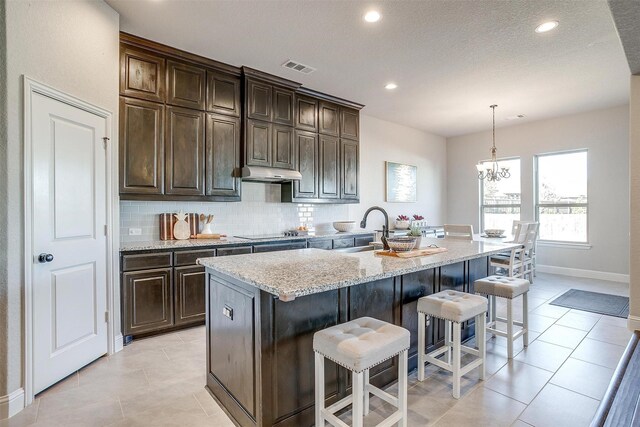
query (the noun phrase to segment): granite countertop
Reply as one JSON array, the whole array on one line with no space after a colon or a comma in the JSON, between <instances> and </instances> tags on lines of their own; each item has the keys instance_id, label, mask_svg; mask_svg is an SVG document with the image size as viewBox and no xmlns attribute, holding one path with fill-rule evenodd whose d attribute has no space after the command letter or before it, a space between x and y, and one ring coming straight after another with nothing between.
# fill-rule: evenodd
<instances>
[{"instance_id":1,"label":"granite countertop","mask_svg":"<svg viewBox=\"0 0 640 427\"><path fill-rule=\"evenodd\" d=\"M210 258L200 258L198 263L212 270L229 276L277 296L284 301L289 301L298 297L424 270L503 252L519 246L515 244L505 243L480 242L476 241L471 242L430 238L422 237L422 248L432 244L448 248L447 252L422 257L408 258L399 258L375 254L371 251L356 253L345 253L315 249L307 249L278 252L238 255L232 257Z\"/></svg>"},{"instance_id":2,"label":"granite countertop","mask_svg":"<svg viewBox=\"0 0 640 427\"><path fill-rule=\"evenodd\" d=\"M266 243L282 241L286 241L305 240L353 236L365 234L375 234L375 231L371 230L356 229L350 232L338 232L334 230L321 231L317 231L304 236L287 236L275 237L267 239L250 239L238 238L230 236L224 239L200 239L178 240L159 240L135 242L123 242L120 246L120 251L125 252L151 250L165 250L189 248L210 247L214 247L230 245L249 245L261 243Z\"/></svg>"}]
</instances>

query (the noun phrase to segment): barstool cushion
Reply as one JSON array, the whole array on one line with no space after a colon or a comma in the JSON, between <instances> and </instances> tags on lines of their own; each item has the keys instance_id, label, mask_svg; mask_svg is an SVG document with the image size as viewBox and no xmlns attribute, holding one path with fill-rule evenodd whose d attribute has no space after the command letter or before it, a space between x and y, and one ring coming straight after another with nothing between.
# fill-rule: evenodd
<instances>
[{"instance_id":1,"label":"barstool cushion","mask_svg":"<svg viewBox=\"0 0 640 427\"><path fill-rule=\"evenodd\" d=\"M313 340L313 350L354 372L361 372L397 355L410 347L410 335L409 331L399 326L368 317L363 317L348 322L330 327L315 333Z\"/></svg>"},{"instance_id":2,"label":"barstool cushion","mask_svg":"<svg viewBox=\"0 0 640 427\"><path fill-rule=\"evenodd\" d=\"M451 290L447 290L423 297L418 300L418 311L431 316L455 322L463 322L487 311L488 300L481 296Z\"/></svg>"},{"instance_id":3,"label":"barstool cushion","mask_svg":"<svg viewBox=\"0 0 640 427\"><path fill-rule=\"evenodd\" d=\"M490 295L510 299L516 298L518 296L528 292L530 284L528 280L521 278L498 276L495 275L474 281L475 292L486 295Z\"/></svg>"}]
</instances>

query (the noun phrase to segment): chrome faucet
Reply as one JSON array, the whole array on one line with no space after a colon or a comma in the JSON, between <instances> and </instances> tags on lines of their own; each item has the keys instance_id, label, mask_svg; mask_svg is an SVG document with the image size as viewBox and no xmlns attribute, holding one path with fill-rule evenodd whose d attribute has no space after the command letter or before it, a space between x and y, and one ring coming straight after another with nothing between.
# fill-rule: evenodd
<instances>
[{"instance_id":1,"label":"chrome faucet","mask_svg":"<svg viewBox=\"0 0 640 427\"><path fill-rule=\"evenodd\" d=\"M374 210L380 211L384 216L385 223L382 228L382 236L381 240L383 245L383 250L390 250L387 240L389 236L389 220L387 212L382 208L377 206L373 206L366 211L360 224L360 228L365 228L367 223L367 218L370 212Z\"/></svg>"}]
</instances>

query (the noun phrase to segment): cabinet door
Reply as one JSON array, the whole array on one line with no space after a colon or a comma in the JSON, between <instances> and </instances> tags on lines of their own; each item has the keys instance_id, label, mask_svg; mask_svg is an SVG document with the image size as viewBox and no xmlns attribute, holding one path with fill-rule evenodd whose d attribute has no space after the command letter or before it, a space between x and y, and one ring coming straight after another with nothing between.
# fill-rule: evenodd
<instances>
[{"instance_id":1,"label":"cabinet door","mask_svg":"<svg viewBox=\"0 0 640 427\"><path fill-rule=\"evenodd\" d=\"M290 126L294 126L294 92L290 90L274 87L273 90L273 116L272 118L273 122L283 124Z\"/></svg>"},{"instance_id":2,"label":"cabinet door","mask_svg":"<svg viewBox=\"0 0 640 427\"><path fill-rule=\"evenodd\" d=\"M136 49L125 45L121 45L120 50L120 94L137 98L159 102L164 102L165 98L165 59L145 51Z\"/></svg>"},{"instance_id":3,"label":"cabinet door","mask_svg":"<svg viewBox=\"0 0 640 427\"><path fill-rule=\"evenodd\" d=\"M340 173L339 172L339 142L338 138L323 135L319 135L319 197L328 199L339 198L340 193L339 188Z\"/></svg>"},{"instance_id":4,"label":"cabinet door","mask_svg":"<svg viewBox=\"0 0 640 427\"><path fill-rule=\"evenodd\" d=\"M293 182L293 198L318 198L318 135L310 132L300 131L296 131L295 136L295 166L302 176L301 180Z\"/></svg>"},{"instance_id":5,"label":"cabinet door","mask_svg":"<svg viewBox=\"0 0 640 427\"><path fill-rule=\"evenodd\" d=\"M273 138L272 142L273 146L273 160L272 165L275 167L287 169L294 169L294 132L293 127L273 125Z\"/></svg>"},{"instance_id":6,"label":"cabinet door","mask_svg":"<svg viewBox=\"0 0 640 427\"><path fill-rule=\"evenodd\" d=\"M119 140L120 194L163 194L164 188L164 141L163 132L164 106L161 104L121 97L120 102L120 135Z\"/></svg>"},{"instance_id":7,"label":"cabinet door","mask_svg":"<svg viewBox=\"0 0 640 427\"><path fill-rule=\"evenodd\" d=\"M233 76L208 70L207 73L207 110L215 113L235 116L239 118L240 112L240 78Z\"/></svg>"},{"instance_id":8,"label":"cabinet door","mask_svg":"<svg viewBox=\"0 0 640 427\"><path fill-rule=\"evenodd\" d=\"M272 163L272 124L253 120L247 120L245 162L247 165L258 166L265 166L270 167Z\"/></svg>"},{"instance_id":9,"label":"cabinet door","mask_svg":"<svg viewBox=\"0 0 640 427\"><path fill-rule=\"evenodd\" d=\"M272 117L272 86L267 84L262 83L251 80L247 80L247 84L246 88L247 92L247 114L249 118L268 121L271 121Z\"/></svg>"},{"instance_id":10,"label":"cabinet door","mask_svg":"<svg viewBox=\"0 0 640 427\"><path fill-rule=\"evenodd\" d=\"M231 117L207 113L207 125L205 142L206 150L206 196L223 196L240 197L240 180L238 171L240 166L240 119Z\"/></svg>"},{"instance_id":11,"label":"cabinet door","mask_svg":"<svg viewBox=\"0 0 640 427\"><path fill-rule=\"evenodd\" d=\"M357 110L342 107L340 110L341 114L340 122L341 126L340 136L343 138L354 139L359 139L359 111Z\"/></svg>"},{"instance_id":12,"label":"cabinet door","mask_svg":"<svg viewBox=\"0 0 640 427\"><path fill-rule=\"evenodd\" d=\"M358 141L341 139L340 143L341 147L340 161L341 167L341 199L359 200L359 145Z\"/></svg>"},{"instance_id":13,"label":"cabinet door","mask_svg":"<svg viewBox=\"0 0 640 427\"><path fill-rule=\"evenodd\" d=\"M182 63L169 60L167 63L168 75L168 86L167 103L169 104L191 108L200 110L204 110L205 106L205 87L206 73L205 69Z\"/></svg>"},{"instance_id":14,"label":"cabinet door","mask_svg":"<svg viewBox=\"0 0 640 427\"><path fill-rule=\"evenodd\" d=\"M298 95L296 98L296 106L295 111L296 123L295 125L298 129L316 132L318 131L318 101L312 98Z\"/></svg>"},{"instance_id":15,"label":"cabinet door","mask_svg":"<svg viewBox=\"0 0 640 427\"><path fill-rule=\"evenodd\" d=\"M190 195L204 195L205 157L204 141L205 131L205 114L198 111L182 108L168 106L166 113L166 130L165 153L166 158L165 165L166 181L165 194Z\"/></svg>"},{"instance_id":16,"label":"cabinet door","mask_svg":"<svg viewBox=\"0 0 640 427\"><path fill-rule=\"evenodd\" d=\"M340 120L339 109L337 105L325 102L320 102L319 107L319 132L323 134L334 136L339 136Z\"/></svg>"},{"instance_id":17,"label":"cabinet door","mask_svg":"<svg viewBox=\"0 0 640 427\"><path fill-rule=\"evenodd\" d=\"M173 306L173 284L171 276L171 268L157 269L123 273L123 308L124 319L123 326L125 335L132 335L160 330L174 325Z\"/></svg>"},{"instance_id":18,"label":"cabinet door","mask_svg":"<svg viewBox=\"0 0 640 427\"><path fill-rule=\"evenodd\" d=\"M205 318L205 305L206 301L205 292L206 277L205 268L201 266L189 266L187 267L176 267L174 271L175 295L175 324L178 325L200 322L204 322Z\"/></svg>"}]
</instances>

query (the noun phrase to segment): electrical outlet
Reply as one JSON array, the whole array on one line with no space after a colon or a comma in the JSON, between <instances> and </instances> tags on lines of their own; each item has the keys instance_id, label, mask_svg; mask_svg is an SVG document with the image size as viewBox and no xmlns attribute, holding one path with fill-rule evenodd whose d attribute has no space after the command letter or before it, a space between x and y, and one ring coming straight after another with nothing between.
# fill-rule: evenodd
<instances>
[{"instance_id":1,"label":"electrical outlet","mask_svg":"<svg viewBox=\"0 0 640 427\"><path fill-rule=\"evenodd\" d=\"M140 228L129 228L129 235L132 236L137 236L142 234L142 229Z\"/></svg>"}]
</instances>

